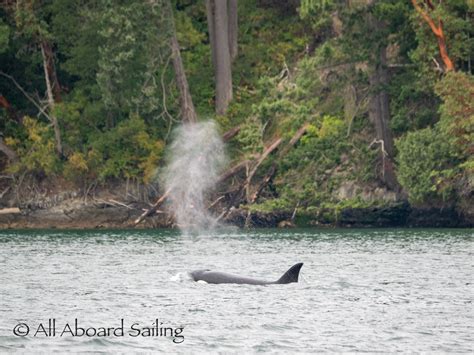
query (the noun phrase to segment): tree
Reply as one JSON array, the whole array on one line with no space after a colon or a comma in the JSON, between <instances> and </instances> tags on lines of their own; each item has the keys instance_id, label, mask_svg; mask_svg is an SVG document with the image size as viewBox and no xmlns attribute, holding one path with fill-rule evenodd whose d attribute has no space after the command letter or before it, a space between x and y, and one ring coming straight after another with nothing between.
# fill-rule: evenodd
<instances>
[{"instance_id":1,"label":"tree","mask_svg":"<svg viewBox=\"0 0 474 355\"><path fill-rule=\"evenodd\" d=\"M228 0L228 25L229 47L231 60L234 61L237 56L238 52L238 0Z\"/></svg>"},{"instance_id":2,"label":"tree","mask_svg":"<svg viewBox=\"0 0 474 355\"><path fill-rule=\"evenodd\" d=\"M46 25L45 20L41 18L40 10L41 4L35 0L28 0L30 1L18 2L17 4L15 16L17 27L21 29L24 34L32 39L39 47L41 52L45 83L49 114L48 117L52 124L55 136L56 148L56 152L61 158L63 151L61 133L59 123L54 111L56 103L61 101L60 91L61 90L55 67L53 47L51 43L51 36Z\"/></svg>"},{"instance_id":3,"label":"tree","mask_svg":"<svg viewBox=\"0 0 474 355\"><path fill-rule=\"evenodd\" d=\"M47 40L41 39L40 44L41 52L43 60L43 64L45 80L47 92L47 100L50 114L49 115L54 130L56 146L56 151L59 156L63 156L63 151L61 133L57 117L54 111L56 103L60 101L60 88L56 73L52 48L50 44Z\"/></svg>"},{"instance_id":4,"label":"tree","mask_svg":"<svg viewBox=\"0 0 474 355\"><path fill-rule=\"evenodd\" d=\"M424 0L423 2L426 8L422 8L418 2L418 0L411 0L411 1L417 12L421 15L423 19L429 26L433 33L436 37L438 43L439 51L440 55L445 67L445 71L449 71L454 70L454 65L449 55L447 50L446 39L443 28L443 22L439 17L438 21L438 25L436 25L432 17L430 16L429 11L434 11L435 7L431 1L432 0Z\"/></svg>"},{"instance_id":5,"label":"tree","mask_svg":"<svg viewBox=\"0 0 474 355\"><path fill-rule=\"evenodd\" d=\"M177 38L173 12L171 6L170 0L165 0L166 12L169 18L170 44L171 48L173 65L176 79L176 84L179 91L181 115L184 123L192 123L197 122L197 116L189 89L189 87L181 57L179 45Z\"/></svg>"},{"instance_id":6,"label":"tree","mask_svg":"<svg viewBox=\"0 0 474 355\"><path fill-rule=\"evenodd\" d=\"M372 0L368 0L347 5L345 1L319 0L304 0L301 4L300 12L303 18L308 17L312 18L317 28L330 27L336 50L340 50L342 54L349 63L348 68L352 68L359 63L368 77L369 94L368 117L374 128L375 134L373 144L377 144L380 148L380 159L382 163L382 171L381 178L387 187L395 191L399 188L394 169L394 144L390 122L390 99L388 90L390 83L390 75L388 66L387 55L388 38L397 32L391 28L387 13L391 16L400 10L396 4L377 3ZM349 83L356 85L348 78Z\"/></svg>"},{"instance_id":7,"label":"tree","mask_svg":"<svg viewBox=\"0 0 474 355\"><path fill-rule=\"evenodd\" d=\"M389 96L387 91L389 83L389 75L387 61L387 49L386 45L383 41L376 44L369 58L369 82L370 86L369 111L369 119L374 124L376 135L375 141L381 145L382 167L382 179L391 190L398 190L399 186L397 180L394 169L394 143L390 123ZM376 32L384 32L386 25L383 21L376 19L369 12L368 17L369 29Z\"/></svg>"},{"instance_id":8,"label":"tree","mask_svg":"<svg viewBox=\"0 0 474 355\"><path fill-rule=\"evenodd\" d=\"M237 0L206 0L206 4L211 53L215 76L216 98L216 112L224 115L233 96L232 83L232 67L231 69L232 60L237 56Z\"/></svg>"}]
</instances>

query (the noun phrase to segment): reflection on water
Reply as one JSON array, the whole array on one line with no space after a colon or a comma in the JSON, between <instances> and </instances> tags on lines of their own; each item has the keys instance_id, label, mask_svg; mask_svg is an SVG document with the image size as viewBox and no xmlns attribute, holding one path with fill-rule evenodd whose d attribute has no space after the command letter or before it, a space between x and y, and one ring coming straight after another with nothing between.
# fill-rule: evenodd
<instances>
[{"instance_id":1,"label":"reflection on water","mask_svg":"<svg viewBox=\"0 0 474 355\"><path fill-rule=\"evenodd\" d=\"M473 230L296 230L262 230L221 232L215 235L183 236L172 230L136 231L0 231L0 353L13 350L39 351L110 351L157 350L177 352L308 351L371 351L380 352L411 351L430 352L439 351L472 352L474 339L473 284ZM208 268L264 279L275 279L296 262L305 262L299 284L264 286L238 285L210 285L191 282L186 271ZM33 329L54 319L59 332L68 324L74 328L76 318L79 328L119 328L123 318L124 336L74 336L70 334L47 336L42 333L21 337L13 335L13 327L23 322ZM170 333L181 328L184 341L178 344ZM140 336L130 336L131 326L140 330ZM162 335L151 335L152 329L161 329Z\"/></svg>"}]
</instances>

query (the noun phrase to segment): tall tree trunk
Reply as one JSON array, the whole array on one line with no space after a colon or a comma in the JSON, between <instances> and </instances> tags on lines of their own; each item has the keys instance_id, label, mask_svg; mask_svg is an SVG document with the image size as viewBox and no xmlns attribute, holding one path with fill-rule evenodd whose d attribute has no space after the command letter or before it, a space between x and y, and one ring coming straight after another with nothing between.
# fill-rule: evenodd
<instances>
[{"instance_id":1,"label":"tall tree trunk","mask_svg":"<svg viewBox=\"0 0 474 355\"><path fill-rule=\"evenodd\" d=\"M54 53L52 48L51 43L43 39L41 43L42 51L44 52L44 56L46 60L46 68L50 82L53 97L55 102L57 103L62 101L61 96L61 89L56 70L54 60Z\"/></svg>"},{"instance_id":2,"label":"tall tree trunk","mask_svg":"<svg viewBox=\"0 0 474 355\"><path fill-rule=\"evenodd\" d=\"M2 137L0 137L0 152L4 153L6 155L9 160L14 162L18 161L18 157L15 151L5 144Z\"/></svg>"},{"instance_id":3,"label":"tall tree trunk","mask_svg":"<svg viewBox=\"0 0 474 355\"><path fill-rule=\"evenodd\" d=\"M225 114L233 95L232 90L232 83L231 60L229 46L228 21L228 16L227 1L222 0L214 1L214 8L215 10L213 27L214 29L216 61L215 71L216 89L216 112L219 114Z\"/></svg>"},{"instance_id":4,"label":"tall tree trunk","mask_svg":"<svg viewBox=\"0 0 474 355\"><path fill-rule=\"evenodd\" d=\"M176 30L174 22L173 12L171 6L170 0L166 0L165 4L171 25L171 37L170 42L172 53L172 60L175 73L176 82L180 95L179 95L181 115L183 123L193 123L197 122L197 116L190 92L189 87L181 57L179 45L176 34Z\"/></svg>"},{"instance_id":5,"label":"tall tree trunk","mask_svg":"<svg viewBox=\"0 0 474 355\"><path fill-rule=\"evenodd\" d=\"M211 51L211 56L212 64L213 68L216 68L216 49L215 38L214 17L215 12L214 5L214 0L206 0L206 10L207 20L208 26L209 40Z\"/></svg>"},{"instance_id":6,"label":"tall tree trunk","mask_svg":"<svg viewBox=\"0 0 474 355\"><path fill-rule=\"evenodd\" d=\"M179 90L180 94L180 101L181 113L183 122L188 123L193 123L197 122L197 116L192 99L189 89L189 87L182 62L179 46L176 35L174 32L171 39L171 44L173 65L175 73L177 86Z\"/></svg>"},{"instance_id":7,"label":"tall tree trunk","mask_svg":"<svg viewBox=\"0 0 474 355\"><path fill-rule=\"evenodd\" d=\"M61 157L63 153L61 135L59 124L57 118L54 113L54 109L56 101L53 90L53 85L59 86L56 75L55 70L53 70L54 74L53 76L51 70L54 69L54 62L52 57L52 53L50 45L45 41L41 41L40 45L43 61L43 65L46 85L47 91L47 95L49 110L49 116L51 120L53 127L55 135L56 149L57 154Z\"/></svg>"},{"instance_id":8,"label":"tall tree trunk","mask_svg":"<svg viewBox=\"0 0 474 355\"><path fill-rule=\"evenodd\" d=\"M238 0L228 0L228 36L230 56L232 62L237 57L238 51Z\"/></svg>"},{"instance_id":9,"label":"tall tree trunk","mask_svg":"<svg viewBox=\"0 0 474 355\"><path fill-rule=\"evenodd\" d=\"M378 59L374 65L370 74L369 79L372 93L371 93L369 105L369 117L375 127L376 135L376 140L381 143L381 150L383 165L383 179L386 185L391 189L396 191L400 188L396 178L393 161L394 155L394 144L390 124L389 97L387 91L387 86L389 83L389 79L387 67L386 51L386 47L382 47L379 51Z\"/></svg>"}]
</instances>

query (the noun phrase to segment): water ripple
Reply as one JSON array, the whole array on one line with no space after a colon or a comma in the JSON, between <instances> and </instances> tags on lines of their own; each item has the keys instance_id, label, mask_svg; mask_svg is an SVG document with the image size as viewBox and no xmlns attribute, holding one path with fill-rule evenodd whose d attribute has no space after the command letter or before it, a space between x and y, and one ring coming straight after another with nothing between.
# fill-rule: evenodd
<instances>
[{"instance_id":1,"label":"water ripple","mask_svg":"<svg viewBox=\"0 0 474 355\"><path fill-rule=\"evenodd\" d=\"M184 236L169 230L137 231L0 231L0 353L15 350L32 352L41 351L108 352L153 351L193 353L210 352L409 352L472 352L474 342L473 281L473 234L471 230L268 230L246 231L233 229L218 235ZM59 325L72 324L76 318L85 327L116 327L123 318L127 329L136 321L142 330L158 321L165 327L183 328L184 343L175 343L172 336L108 337L15 337L12 332L15 325L23 321L33 327L46 323L54 317ZM263 286L197 284L190 279L188 272L193 269L208 268L274 281L293 264L300 261L305 263L299 284Z\"/></svg>"}]
</instances>

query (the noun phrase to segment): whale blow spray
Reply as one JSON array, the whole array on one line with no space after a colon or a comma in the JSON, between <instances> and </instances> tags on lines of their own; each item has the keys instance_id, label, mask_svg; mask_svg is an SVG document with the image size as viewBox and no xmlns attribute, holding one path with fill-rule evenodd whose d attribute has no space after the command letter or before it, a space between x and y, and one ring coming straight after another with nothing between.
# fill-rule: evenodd
<instances>
[{"instance_id":1,"label":"whale blow spray","mask_svg":"<svg viewBox=\"0 0 474 355\"><path fill-rule=\"evenodd\" d=\"M169 197L170 207L174 214L179 227L186 232L198 232L204 229L209 229L216 225L216 218L209 213L206 196L216 184L220 171L225 164L226 160L224 149L224 144L213 121L206 121L197 123L190 123L182 125L174 131L174 138L167 155L167 164L162 177L166 190L170 191Z\"/></svg>"}]
</instances>

